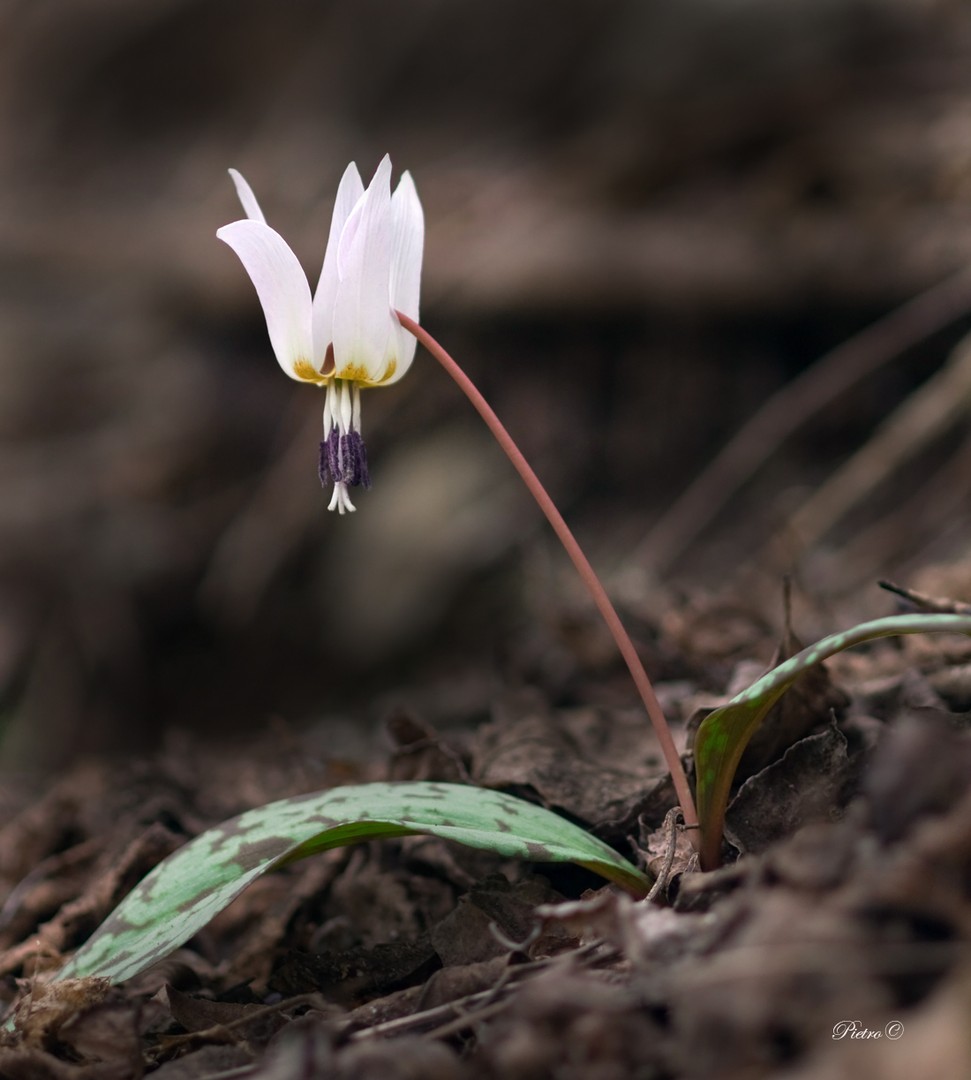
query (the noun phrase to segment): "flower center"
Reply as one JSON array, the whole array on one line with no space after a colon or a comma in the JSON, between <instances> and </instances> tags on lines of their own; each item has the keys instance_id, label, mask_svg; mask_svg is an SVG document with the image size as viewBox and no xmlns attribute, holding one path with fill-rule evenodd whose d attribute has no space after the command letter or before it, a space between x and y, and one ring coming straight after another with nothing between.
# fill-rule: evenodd
<instances>
[{"instance_id":1,"label":"flower center","mask_svg":"<svg viewBox=\"0 0 971 1080\"><path fill-rule=\"evenodd\" d=\"M323 487L333 481L334 489L328 510L336 509L342 514L356 510L348 495L348 488L354 486L370 487L366 450L360 430L360 390L357 384L345 379L333 379L327 384L323 418L324 437L320 444L318 473Z\"/></svg>"}]
</instances>

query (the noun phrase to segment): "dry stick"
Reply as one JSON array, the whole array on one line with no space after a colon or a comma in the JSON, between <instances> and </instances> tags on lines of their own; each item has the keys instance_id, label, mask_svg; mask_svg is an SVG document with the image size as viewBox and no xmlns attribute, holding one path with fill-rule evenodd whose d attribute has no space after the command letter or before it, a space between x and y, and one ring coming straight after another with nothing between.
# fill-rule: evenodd
<instances>
[{"instance_id":1,"label":"dry stick","mask_svg":"<svg viewBox=\"0 0 971 1080\"><path fill-rule=\"evenodd\" d=\"M971 398L971 335L967 335L952 352L947 362L906 399L878 428L870 440L836 471L791 517L785 530L795 535L803 551L814 546L856 505L869 493L877 489L896 468L946 432L967 414ZM782 544L781 536L775 542Z\"/></svg>"},{"instance_id":2,"label":"dry stick","mask_svg":"<svg viewBox=\"0 0 971 1080\"><path fill-rule=\"evenodd\" d=\"M963 271L915 298L828 353L769 399L740 429L659 520L634 554L658 575L671 568L732 497L787 436L803 425L808 419L881 365L953 321L971 308L971 275Z\"/></svg>"},{"instance_id":3,"label":"dry stick","mask_svg":"<svg viewBox=\"0 0 971 1080\"><path fill-rule=\"evenodd\" d=\"M872 585L876 564L887 566L893 564L900 573L907 574L940 560L932 554L966 535L967 497L968 478L971 473L971 439L966 437L953 454L935 466L934 471L906 503L898 501L895 509L887 509L867 525L858 527L839 547L841 574L840 581L859 582ZM912 518L919 523L919 531L913 532L906 525ZM956 614L971 613L971 604L966 612L955 610Z\"/></svg>"},{"instance_id":4,"label":"dry stick","mask_svg":"<svg viewBox=\"0 0 971 1080\"><path fill-rule=\"evenodd\" d=\"M407 316L398 311L400 323L418 339L458 385L478 412L510 460L551 525L591 595L629 669L653 727L674 785L687 827L697 826L697 818L694 802L682 764L665 717L648 676L634 646L601 582L556 506L509 433L479 391L453 358L424 328ZM688 832L695 846L698 842L698 830L693 828Z\"/></svg>"}]
</instances>

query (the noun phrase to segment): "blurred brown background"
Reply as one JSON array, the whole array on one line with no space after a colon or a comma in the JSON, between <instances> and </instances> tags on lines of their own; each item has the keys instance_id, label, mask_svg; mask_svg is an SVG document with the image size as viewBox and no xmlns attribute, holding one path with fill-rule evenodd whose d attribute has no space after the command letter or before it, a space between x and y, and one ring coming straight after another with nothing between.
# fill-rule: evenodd
<instances>
[{"instance_id":1,"label":"blurred brown background","mask_svg":"<svg viewBox=\"0 0 971 1080\"><path fill-rule=\"evenodd\" d=\"M440 713L483 699L541 595L565 581L543 525L455 389L425 356L402 384L364 396L373 486L351 519L328 515L315 475L322 396L280 375L250 283L214 230L240 215L225 168L239 167L315 281L338 177L352 158L368 176L384 151L414 174L428 220L422 319L480 383L603 566L636 598L652 595L652 525L755 408L828 349L971 262L971 10L959 0L553 0L529 3L500 0L6 0L0 14L0 755L7 771L55 763L81 751L147 746L171 723L236 733L282 717L295 723L326 716L333 732L379 716L410 685L418 699L433 684ZM820 537L793 557L768 543L795 509L943 367L969 322L959 294L938 324L786 439L764 445L764 463L717 522L700 525L661 560L669 581L722 583L753 563L775 576L798 563L805 587L839 592L964 550L970 454L963 405Z\"/></svg>"}]
</instances>

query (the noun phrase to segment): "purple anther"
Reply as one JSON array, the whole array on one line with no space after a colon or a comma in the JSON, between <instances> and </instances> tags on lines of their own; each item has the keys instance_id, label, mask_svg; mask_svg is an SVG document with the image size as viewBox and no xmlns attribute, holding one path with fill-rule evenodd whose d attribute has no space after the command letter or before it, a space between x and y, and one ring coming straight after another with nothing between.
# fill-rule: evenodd
<instances>
[{"instance_id":1,"label":"purple anther","mask_svg":"<svg viewBox=\"0 0 971 1080\"><path fill-rule=\"evenodd\" d=\"M318 472L321 487L325 489L328 487L331 477L328 459L328 440L325 439L320 442L319 447Z\"/></svg>"},{"instance_id":2,"label":"purple anther","mask_svg":"<svg viewBox=\"0 0 971 1080\"><path fill-rule=\"evenodd\" d=\"M358 431L352 429L345 435L340 437L340 457L341 479L350 486L362 486L366 488L370 488L370 481L365 444L361 435Z\"/></svg>"},{"instance_id":3,"label":"purple anther","mask_svg":"<svg viewBox=\"0 0 971 1080\"><path fill-rule=\"evenodd\" d=\"M335 483L341 482L344 478L341 466L339 450L340 435L336 428L332 428L328 435L327 444L328 465L332 477Z\"/></svg>"}]
</instances>

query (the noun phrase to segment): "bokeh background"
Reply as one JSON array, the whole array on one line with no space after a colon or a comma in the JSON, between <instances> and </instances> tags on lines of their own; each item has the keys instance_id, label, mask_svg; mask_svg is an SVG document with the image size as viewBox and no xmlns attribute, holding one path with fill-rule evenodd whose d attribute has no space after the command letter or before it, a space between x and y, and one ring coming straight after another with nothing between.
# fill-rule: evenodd
<instances>
[{"instance_id":1,"label":"bokeh background","mask_svg":"<svg viewBox=\"0 0 971 1080\"><path fill-rule=\"evenodd\" d=\"M228 737L279 721L320 725L322 744L340 746L405 699L438 721L484 710L494 687L581 647L585 606L542 523L455 388L426 356L400 385L366 394L363 413L375 485L349 519L329 515L315 475L322 396L280 375L249 280L214 230L240 215L225 168L239 167L315 279L339 176L352 158L369 175L383 153L414 174L428 220L422 319L480 382L635 618L669 601L673 590L719 590L744 582L752 606L777 607L780 576L789 572L832 615L875 579L962 557L968 538L967 367L948 358L970 325L971 284L958 278L877 342L873 371L800 419L797 393L756 447L755 466L736 469L737 495L716 514L664 515L745 421L830 349L971 265L971 9L959 0L151 0L5 0L0 16L0 765L10 775L56 766L81 753L149 748L173 724ZM923 387L930 419L916 436L905 424ZM843 496L824 485L851 462L863 462ZM817 527L802 541L792 523L807 503ZM807 501L825 488L829 519Z\"/></svg>"}]
</instances>

